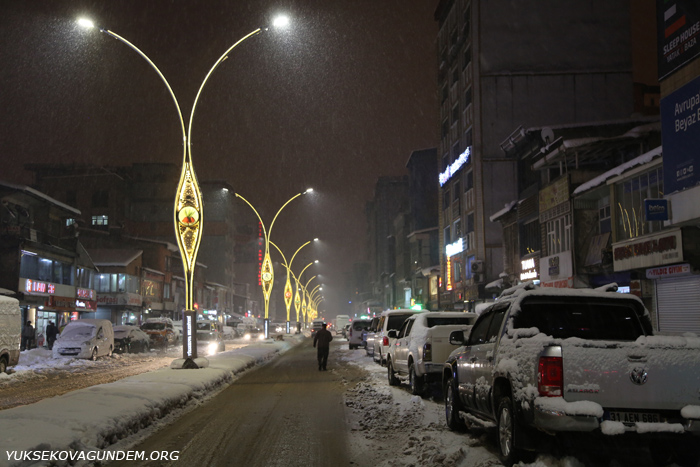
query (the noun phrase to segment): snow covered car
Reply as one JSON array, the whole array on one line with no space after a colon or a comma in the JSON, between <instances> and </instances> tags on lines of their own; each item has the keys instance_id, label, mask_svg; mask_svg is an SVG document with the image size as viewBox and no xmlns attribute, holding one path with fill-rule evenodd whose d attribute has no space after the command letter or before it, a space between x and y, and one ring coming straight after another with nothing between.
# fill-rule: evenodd
<instances>
[{"instance_id":1,"label":"snow covered car","mask_svg":"<svg viewBox=\"0 0 700 467\"><path fill-rule=\"evenodd\" d=\"M434 383L441 383L443 366L455 346L449 342L449 336L454 331L468 332L478 317L475 313L455 312L426 312L411 316L404 323L399 331L389 331L389 339L396 339L390 347L387 357L387 366L389 385L397 385L401 378L407 378L412 394L417 395L423 395L427 385Z\"/></svg>"},{"instance_id":2,"label":"snow covered car","mask_svg":"<svg viewBox=\"0 0 700 467\"><path fill-rule=\"evenodd\" d=\"M681 465L696 465L700 459L700 404L698 400L700 385L700 340L696 335L673 336L655 336L648 311L636 296L614 292L616 285L593 290L543 288L527 283L507 290L478 317L465 343L461 331L453 332L449 340L462 345L451 354L444 366L443 383L446 422L450 430L472 424L496 428L500 460L509 467L556 440L558 444L576 444L584 440L595 443L596 449L615 448L624 443L649 446L652 457L663 466L672 460Z\"/></svg>"},{"instance_id":3,"label":"snow covered car","mask_svg":"<svg viewBox=\"0 0 700 467\"><path fill-rule=\"evenodd\" d=\"M407 309L399 309L395 310L386 310L381 314L374 340L374 347L372 355L374 361L383 365L386 361L386 357L391 343L388 334L390 330L398 331L401 327L406 319L415 314L424 312L419 310Z\"/></svg>"},{"instance_id":4,"label":"snow covered car","mask_svg":"<svg viewBox=\"0 0 700 467\"><path fill-rule=\"evenodd\" d=\"M365 351L368 356L373 356L374 352L376 333L378 324L380 320L380 317L374 317L366 333L367 334L363 333L363 340L365 343Z\"/></svg>"},{"instance_id":5,"label":"snow covered car","mask_svg":"<svg viewBox=\"0 0 700 467\"><path fill-rule=\"evenodd\" d=\"M21 331L21 313L18 300L10 297L0 296L0 373L7 372L7 367L17 365L20 355Z\"/></svg>"},{"instance_id":6,"label":"snow covered car","mask_svg":"<svg viewBox=\"0 0 700 467\"><path fill-rule=\"evenodd\" d=\"M55 342L53 348L53 358L66 357L84 358L94 360L102 356L111 356L114 348L114 337L112 324L109 320L99 319L82 319L69 322L64 328Z\"/></svg>"},{"instance_id":7,"label":"snow covered car","mask_svg":"<svg viewBox=\"0 0 700 467\"><path fill-rule=\"evenodd\" d=\"M216 354L216 353L225 351L225 344L219 332L215 331L198 330L196 334L197 346L197 351L199 356L210 356Z\"/></svg>"},{"instance_id":8,"label":"snow covered car","mask_svg":"<svg viewBox=\"0 0 700 467\"><path fill-rule=\"evenodd\" d=\"M362 335L369 327L371 323L371 319L356 319L352 321L348 334L349 349L356 349L362 346L363 341L362 339Z\"/></svg>"},{"instance_id":9,"label":"snow covered car","mask_svg":"<svg viewBox=\"0 0 700 467\"><path fill-rule=\"evenodd\" d=\"M258 328L249 328L244 331L243 338L246 340L264 340L265 338L264 332L262 329Z\"/></svg>"},{"instance_id":10,"label":"snow covered car","mask_svg":"<svg viewBox=\"0 0 700 467\"><path fill-rule=\"evenodd\" d=\"M150 336L137 327L129 325L114 326L114 353L128 353L149 352L150 348Z\"/></svg>"},{"instance_id":11,"label":"snow covered car","mask_svg":"<svg viewBox=\"0 0 700 467\"><path fill-rule=\"evenodd\" d=\"M177 344L179 337L174 328L172 320L168 318L151 318L146 320L146 322L141 325L141 330L150 336L152 346L165 348L169 345L173 345Z\"/></svg>"}]
</instances>

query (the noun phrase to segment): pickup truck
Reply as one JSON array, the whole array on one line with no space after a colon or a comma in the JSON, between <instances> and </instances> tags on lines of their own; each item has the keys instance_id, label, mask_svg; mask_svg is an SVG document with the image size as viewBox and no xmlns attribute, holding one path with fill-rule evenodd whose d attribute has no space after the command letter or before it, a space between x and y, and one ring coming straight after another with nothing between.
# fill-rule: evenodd
<instances>
[{"instance_id":1,"label":"pickup truck","mask_svg":"<svg viewBox=\"0 0 700 467\"><path fill-rule=\"evenodd\" d=\"M442 377L446 421L449 428L455 430L474 424L487 428L496 427L500 460L508 466L527 458L556 439L559 444L576 443L582 438L595 440L597 449L624 442L648 446L653 460L662 463L673 460L680 465L697 465L700 451L700 339L692 334L680 336L654 336L648 311L637 297L613 292L615 285L593 290L540 288L529 282L507 290L480 315L465 342L464 333L457 331L450 335L451 342L462 345L451 354L444 365Z\"/></svg>"},{"instance_id":2,"label":"pickup truck","mask_svg":"<svg viewBox=\"0 0 700 467\"><path fill-rule=\"evenodd\" d=\"M452 331L468 331L477 319L477 315L473 313L457 312L443 312L438 311L417 314L410 317L405 321L399 331L389 331L388 336L391 343L387 357L388 380L390 385L396 385L403 379L407 379L412 394L423 396L429 385L441 382L441 376L444 363L455 347L449 341L449 337Z\"/></svg>"}]
</instances>

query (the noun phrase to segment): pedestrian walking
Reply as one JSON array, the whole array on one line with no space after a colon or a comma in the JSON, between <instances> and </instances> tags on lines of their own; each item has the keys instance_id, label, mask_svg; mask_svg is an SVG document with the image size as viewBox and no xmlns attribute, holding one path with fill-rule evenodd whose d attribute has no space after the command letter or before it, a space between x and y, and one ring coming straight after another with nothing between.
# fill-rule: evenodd
<instances>
[{"instance_id":1,"label":"pedestrian walking","mask_svg":"<svg viewBox=\"0 0 700 467\"><path fill-rule=\"evenodd\" d=\"M53 321L49 321L49 324L46 329L47 341L47 345L49 350L52 350L55 341L58 333L58 329L56 325L55 325Z\"/></svg>"},{"instance_id":2,"label":"pedestrian walking","mask_svg":"<svg viewBox=\"0 0 700 467\"><path fill-rule=\"evenodd\" d=\"M34 327L32 326L32 322L27 320L25 326L22 330L21 335L21 350L31 350L35 335Z\"/></svg>"},{"instance_id":3,"label":"pedestrian walking","mask_svg":"<svg viewBox=\"0 0 700 467\"><path fill-rule=\"evenodd\" d=\"M322 325L322 329L315 333L314 338L314 347L317 348L317 355L319 367L319 371L326 371L330 343L333 338L330 332L326 328L328 324L324 323Z\"/></svg>"}]
</instances>

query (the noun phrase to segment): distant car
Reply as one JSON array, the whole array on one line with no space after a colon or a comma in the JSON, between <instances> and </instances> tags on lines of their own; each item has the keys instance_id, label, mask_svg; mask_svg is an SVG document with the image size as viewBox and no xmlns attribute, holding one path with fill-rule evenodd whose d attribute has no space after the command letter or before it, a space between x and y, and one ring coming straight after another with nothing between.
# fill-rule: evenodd
<instances>
[{"instance_id":1,"label":"distant car","mask_svg":"<svg viewBox=\"0 0 700 467\"><path fill-rule=\"evenodd\" d=\"M312 337L314 334L322 329L325 322L321 320L316 320L312 321L311 332Z\"/></svg>"},{"instance_id":2,"label":"distant car","mask_svg":"<svg viewBox=\"0 0 700 467\"><path fill-rule=\"evenodd\" d=\"M274 330L275 333L285 333L286 331L286 323L275 323L271 325L271 330Z\"/></svg>"},{"instance_id":3,"label":"distant car","mask_svg":"<svg viewBox=\"0 0 700 467\"><path fill-rule=\"evenodd\" d=\"M246 340L263 340L265 339L264 330L263 330L259 328L248 328L244 333L243 338Z\"/></svg>"},{"instance_id":4,"label":"distant car","mask_svg":"<svg viewBox=\"0 0 700 467\"><path fill-rule=\"evenodd\" d=\"M150 349L150 336L137 327L130 325L114 326L114 353L129 353L148 352Z\"/></svg>"},{"instance_id":5,"label":"distant car","mask_svg":"<svg viewBox=\"0 0 700 467\"><path fill-rule=\"evenodd\" d=\"M395 310L386 310L381 314L374 340L373 360L383 365L386 361L386 356L391 343L388 334L390 330L398 331L401 327L406 319L418 313L422 313L422 311L409 309L399 309Z\"/></svg>"},{"instance_id":6,"label":"distant car","mask_svg":"<svg viewBox=\"0 0 700 467\"><path fill-rule=\"evenodd\" d=\"M374 343L378 324L381 318L377 316L373 318L369 327L367 331L363 332L363 337L362 337L366 354L369 356L373 356L374 350Z\"/></svg>"},{"instance_id":7,"label":"distant car","mask_svg":"<svg viewBox=\"0 0 700 467\"><path fill-rule=\"evenodd\" d=\"M198 330L196 335L198 355L203 356L203 355L210 356L216 354L216 353L225 351L225 344L219 332L217 331Z\"/></svg>"},{"instance_id":8,"label":"distant car","mask_svg":"<svg viewBox=\"0 0 700 467\"><path fill-rule=\"evenodd\" d=\"M349 349L356 349L362 346L362 333L368 329L371 323L371 319L357 319L352 321L349 332L348 333Z\"/></svg>"},{"instance_id":9,"label":"distant car","mask_svg":"<svg viewBox=\"0 0 700 467\"><path fill-rule=\"evenodd\" d=\"M150 336L152 346L156 346L164 348L170 345L174 345L178 342L179 334L175 331L172 320L168 318L151 318L141 325L141 330Z\"/></svg>"}]
</instances>

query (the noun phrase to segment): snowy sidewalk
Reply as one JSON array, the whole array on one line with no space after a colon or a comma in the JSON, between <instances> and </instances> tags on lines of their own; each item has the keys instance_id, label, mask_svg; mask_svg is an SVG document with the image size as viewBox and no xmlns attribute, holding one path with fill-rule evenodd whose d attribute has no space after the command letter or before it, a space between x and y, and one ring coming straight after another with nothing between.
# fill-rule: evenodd
<instances>
[{"instance_id":1,"label":"snowy sidewalk","mask_svg":"<svg viewBox=\"0 0 700 467\"><path fill-rule=\"evenodd\" d=\"M101 450L123 438L132 435L175 410L183 408L191 401L205 398L212 392L232 382L235 375L246 369L265 362L297 345L304 339L304 335L285 336L285 341L270 340L218 354L209 358L209 367L196 370L175 370L167 368L130 377L111 383L94 386L44 400L33 404L0 411L0 466L33 465L64 465L62 462L16 460L19 452L36 451L90 451Z\"/></svg>"}]
</instances>

